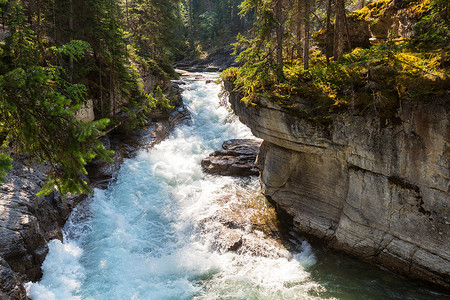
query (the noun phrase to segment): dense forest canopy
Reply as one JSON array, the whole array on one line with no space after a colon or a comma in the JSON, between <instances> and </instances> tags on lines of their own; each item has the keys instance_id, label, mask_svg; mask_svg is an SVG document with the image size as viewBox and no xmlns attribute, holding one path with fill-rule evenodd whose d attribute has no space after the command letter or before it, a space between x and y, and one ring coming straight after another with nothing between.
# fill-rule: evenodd
<instances>
[{"instance_id":1,"label":"dense forest canopy","mask_svg":"<svg viewBox=\"0 0 450 300\"><path fill-rule=\"evenodd\" d=\"M56 185L62 194L90 190L83 179L86 164L97 156L107 160L110 154L98 140L117 111L145 105L152 97L143 90L142 75L151 74L162 84L177 76L171 65L174 60L186 57L198 59L218 48L233 44L241 67L230 69L223 74L225 80L232 81L250 102L260 95L267 96L298 115L326 119L331 111L372 103L387 111L397 104L399 98L432 95L448 97L448 77L450 29L448 0L379 0L375 1L311 0L28 0L0 0L1 21L0 28L0 129L3 145L0 161L0 171L10 168L12 152L23 152L52 164L52 171L42 193L49 193ZM79 121L74 116L88 101L92 101L96 119L90 122ZM400 10L406 28L384 27L386 14L393 19ZM299 98L314 100L313 108L307 112L298 102Z\"/></svg>"}]
</instances>

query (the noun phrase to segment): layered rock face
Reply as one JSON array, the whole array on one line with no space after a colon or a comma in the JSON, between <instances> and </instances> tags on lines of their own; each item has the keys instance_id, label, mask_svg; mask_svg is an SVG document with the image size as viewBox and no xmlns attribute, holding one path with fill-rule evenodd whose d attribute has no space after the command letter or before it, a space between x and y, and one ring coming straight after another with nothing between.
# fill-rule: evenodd
<instances>
[{"instance_id":1,"label":"layered rock face","mask_svg":"<svg viewBox=\"0 0 450 300\"><path fill-rule=\"evenodd\" d=\"M395 120L382 121L376 114L337 117L329 127L294 117L263 98L258 105L245 106L236 92L231 92L230 101L234 110L243 123L247 124L256 136L264 139L258 158L261 175L260 179L263 192L293 217L295 227L298 231L316 236L327 241L335 248L402 274L428 281L450 289L450 131L449 103L401 102ZM227 90L232 91L231 85L226 83Z\"/></svg>"}]
</instances>

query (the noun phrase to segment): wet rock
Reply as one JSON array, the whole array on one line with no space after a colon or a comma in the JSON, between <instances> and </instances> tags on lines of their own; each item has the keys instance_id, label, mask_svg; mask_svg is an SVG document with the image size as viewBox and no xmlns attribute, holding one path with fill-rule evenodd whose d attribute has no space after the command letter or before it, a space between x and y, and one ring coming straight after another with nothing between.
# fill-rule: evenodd
<instances>
[{"instance_id":1,"label":"wet rock","mask_svg":"<svg viewBox=\"0 0 450 300\"><path fill-rule=\"evenodd\" d=\"M18 300L27 299L26 291L19 278L11 269L8 263L0 256L0 288L1 286L0 295L0 299L5 300Z\"/></svg>"},{"instance_id":2,"label":"wet rock","mask_svg":"<svg viewBox=\"0 0 450 300\"><path fill-rule=\"evenodd\" d=\"M8 173L7 181L0 186L0 255L8 264L13 271L23 280L34 281L41 277L41 265L48 251L47 242L55 238L62 239L61 229L72 208L83 198L74 196L63 199L54 193L44 197L35 196L41 189L45 180L45 174L16 160L13 163L13 169Z\"/></svg>"},{"instance_id":3,"label":"wet rock","mask_svg":"<svg viewBox=\"0 0 450 300\"><path fill-rule=\"evenodd\" d=\"M212 249L221 253L230 251L247 255L277 258L281 257L290 258L291 256L289 250L292 245L288 245L285 239L282 238L283 232L281 224L278 220L275 208L267 201L265 197L258 193L254 194L238 193L234 195L223 196L215 200L213 204L216 208L211 214L200 222L203 232L209 237Z\"/></svg>"},{"instance_id":4,"label":"wet rock","mask_svg":"<svg viewBox=\"0 0 450 300\"><path fill-rule=\"evenodd\" d=\"M259 172L255 164L256 157L258 153L261 142L257 140L243 139L232 139L224 142L221 150L218 150L210 154L210 156L202 160L202 166L205 171L209 173L227 176L244 176L259 175Z\"/></svg>"},{"instance_id":5,"label":"wet rock","mask_svg":"<svg viewBox=\"0 0 450 300\"><path fill-rule=\"evenodd\" d=\"M199 60L192 60L188 58L178 62L174 63L174 68L182 69L191 72L217 72L225 70L231 66L236 65L235 60L237 56L232 54L234 50L232 46L226 46L216 50L208 55L206 58Z\"/></svg>"},{"instance_id":6,"label":"wet rock","mask_svg":"<svg viewBox=\"0 0 450 300\"><path fill-rule=\"evenodd\" d=\"M217 72L219 71L219 67L206 67L205 71L208 72Z\"/></svg>"}]
</instances>

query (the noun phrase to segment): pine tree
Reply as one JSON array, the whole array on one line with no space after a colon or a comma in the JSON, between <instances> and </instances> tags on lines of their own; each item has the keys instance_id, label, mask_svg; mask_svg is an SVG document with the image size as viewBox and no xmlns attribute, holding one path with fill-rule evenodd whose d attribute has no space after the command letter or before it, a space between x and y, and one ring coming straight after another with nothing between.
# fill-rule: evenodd
<instances>
[{"instance_id":1,"label":"pine tree","mask_svg":"<svg viewBox=\"0 0 450 300\"><path fill-rule=\"evenodd\" d=\"M37 50L38 41L34 32L31 28L20 1L11 1L9 22L10 34L6 40L1 60L10 62L9 66L4 68L0 77L0 121L2 125L2 130L7 134L4 144L14 141L20 152L27 153L51 164L52 170L48 175L48 179L41 193L50 193L56 187L63 196L68 192L82 192L90 190L81 175L86 174L85 165L96 156L107 159L110 154L97 139L108 120L104 120L88 123L83 123L76 120L73 115L83 100L86 90L83 85L74 85L65 80L65 74L61 67L48 64L44 66L40 65L42 54ZM88 47L88 43L74 42L64 47L48 49L58 55L68 55L75 59L82 59ZM9 159L5 154L1 154L0 168L4 169Z\"/></svg>"},{"instance_id":2,"label":"pine tree","mask_svg":"<svg viewBox=\"0 0 450 300\"><path fill-rule=\"evenodd\" d=\"M137 49L138 55L146 61L147 67L152 67L154 74L159 76L164 79L168 79L174 76L174 72L170 64L171 60L179 47L180 43L173 31L178 25L177 12L179 8L177 0L161 1L163 0L144 0L140 1L134 0L128 0L129 19L128 20L129 25L127 29L130 33L130 40L133 45Z\"/></svg>"}]
</instances>

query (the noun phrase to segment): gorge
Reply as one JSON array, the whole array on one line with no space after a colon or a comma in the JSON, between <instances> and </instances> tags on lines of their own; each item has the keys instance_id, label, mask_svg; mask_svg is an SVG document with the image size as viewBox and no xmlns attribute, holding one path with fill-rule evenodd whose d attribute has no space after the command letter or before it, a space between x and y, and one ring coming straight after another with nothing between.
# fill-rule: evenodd
<instances>
[{"instance_id":1,"label":"gorge","mask_svg":"<svg viewBox=\"0 0 450 300\"><path fill-rule=\"evenodd\" d=\"M287 240L273 239L263 233L256 220L270 213L271 208L259 195L259 184L256 177L244 178L221 177L202 173L200 163L212 150L218 149L225 139L252 137L248 129L238 122L218 101L219 86L204 80L185 80L183 98L193 118L179 128L165 141L151 149L144 149L131 159L127 159L115 179L106 190L96 190L92 198L76 208L64 229L64 243L57 240L50 243L50 251L43 265L44 274L40 282L26 284L31 299L108 299L112 298L161 299L213 299L218 298L251 299L323 299L359 296L365 297L400 298L407 294L411 299L446 298L447 296L364 264L313 247L300 235L292 233Z\"/></svg>"},{"instance_id":2,"label":"gorge","mask_svg":"<svg viewBox=\"0 0 450 300\"><path fill-rule=\"evenodd\" d=\"M250 105L245 104L231 83L225 82L232 107L243 123L249 126L257 137L264 139L258 158L261 175L262 192L293 218L293 227L300 232L309 234L327 241L332 247L399 273L449 287L450 269L450 241L448 237L450 230L450 210L449 127L448 102L438 100L432 101L404 101L400 103L396 118L383 120L374 112L336 115L331 124L324 125L319 122L293 116L274 102L262 97Z\"/></svg>"},{"instance_id":3,"label":"gorge","mask_svg":"<svg viewBox=\"0 0 450 300\"><path fill-rule=\"evenodd\" d=\"M106 299L450 299L450 8L447 0L163 0L0 0L0 255L0 300Z\"/></svg>"}]
</instances>

